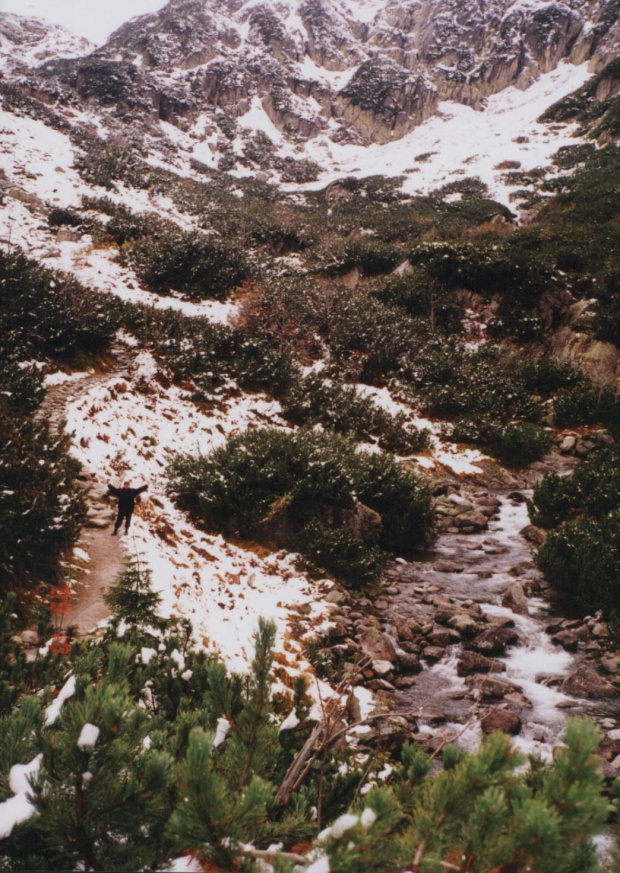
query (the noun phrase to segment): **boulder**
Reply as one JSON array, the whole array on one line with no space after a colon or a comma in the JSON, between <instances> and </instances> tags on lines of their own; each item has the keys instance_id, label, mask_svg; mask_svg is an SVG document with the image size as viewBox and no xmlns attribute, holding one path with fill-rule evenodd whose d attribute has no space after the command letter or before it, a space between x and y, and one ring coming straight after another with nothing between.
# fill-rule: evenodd
<instances>
[{"instance_id":1,"label":"boulder","mask_svg":"<svg viewBox=\"0 0 620 873\"><path fill-rule=\"evenodd\" d=\"M468 512L458 515L454 520L454 525L458 528L471 528L476 531L486 530L488 527L488 517L481 512L474 511L472 512Z\"/></svg>"},{"instance_id":2,"label":"boulder","mask_svg":"<svg viewBox=\"0 0 620 873\"><path fill-rule=\"evenodd\" d=\"M399 667L403 672L413 673L417 673L422 670L422 666L417 656L413 654L402 651L397 652L397 659Z\"/></svg>"},{"instance_id":3,"label":"boulder","mask_svg":"<svg viewBox=\"0 0 620 873\"><path fill-rule=\"evenodd\" d=\"M437 661L441 659L445 653L445 649L441 647L437 646L428 646L424 648L422 653L424 658L430 661Z\"/></svg>"},{"instance_id":4,"label":"boulder","mask_svg":"<svg viewBox=\"0 0 620 873\"><path fill-rule=\"evenodd\" d=\"M460 677L468 676L474 673L496 673L505 671L505 666L499 662L472 651L466 650L462 652L457 665L457 672Z\"/></svg>"},{"instance_id":5,"label":"boulder","mask_svg":"<svg viewBox=\"0 0 620 873\"><path fill-rule=\"evenodd\" d=\"M450 619L448 623L461 637L468 638L474 638L480 631L480 625L471 616L466 613L457 613Z\"/></svg>"},{"instance_id":6,"label":"boulder","mask_svg":"<svg viewBox=\"0 0 620 873\"><path fill-rule=\"evenodd\" d=\"M371 669L375 675L381 678L387 677L391 673L394 671L394 665L389 661L380 659L378 660L374 660L371 665Z\"/></svg>"},{"instance_id":7,"label":"boulder","mask_svg":"<svg viewBox=\"0 0 620 873\"><path fill-rule=\"evenodd\" d=\"M508 588L504 593L501 602L503 607L507 608L519 615L529 615L529 609L527 599L522 585L515 583Z\"/></svg>"},{"instance_id":8,"label":"boulder","mask_svg":"<svg viewBox=\"0 0 620 873\"><path fill-rule=\"evenodd\" d=\"M432 645L444 648L456 641L453 637L451 632L442 628L435 628L428 636L428 640Z\"/></svg>"},{"instance_id":9,"label":"boulder","mask_svg":"<svg viewBox=\"0 0 620 873\"><path fill-rule=\"evenodd\" d=\"M534 545L539 546L544 543L547 535L545 531L533 525L527 525L519 531L519 534L527 541Z\"/></svg>"},{"instance_id":10,"label":"boulder","mask_svg":"<svg viewBox=\"0 0 620 873\"><path fill-rule=\"evenodd\" d=\"M389 638L383 634L376 628L366 628L359 637L359 645L363 654L374 660L394 661L396 657L395 647Z\"/></svg>"},{"instance_id":11,"label":"boulder","mask_svg":"<svg viewBox=\"0 0 620 873\"><path fill-rule=\"evenodd\" d=\"M574 631L564 630L554 635L551 639L555 643L562 646L565 650L573 652L577 650L579 642L579 636Z\"/></svg>"},{"instance_id":12,"label":"boulder","mask_svg":"<svg viewBox=\"0 0 620 873\"><path fill-rule=\"evenodd\" d=\"M522 727L522 723L518 714L510 710L497 708L492 710L483 717L481 721L481 726L482 730L486 735L498 731L512 735L516 735L520 733Z\"/></svg>"},{"instance_id":13,"label":"boulder","mask_svg":"<svg viewBox=\"0 0 620 873\"><path fill-rule=\"evenodd\" d=\"M517 644L519 641L519 636L513 628L491 627L478 636L469 644L474 650L486 655L495 655L502 654L508 646Z\"/></svg>"},{"instance_id":14,"label":"boulder","mask_svg":"<svg viewBox=\"0 0 620 873\"><path fill-rule=\"evenodd\" d=\"M599 699L609 697L616 697L618 692L614 685L613 685L588 666L582 665L565 679L560 686L560 691L566 694L576 697L592 699Z\"/></svg>"},{"instance_id":15,"label":"boulder","mask_svg":"<svg viewBox=\"0 0 620 873\"><path fill-rule=\"evenodd\" d=\"M486 676L477 682L477 687L483 700L496 699L502 699L508 694L519 691L518 687L507 681L500 679L495 676Z\"/></svg>"}]
</instances>

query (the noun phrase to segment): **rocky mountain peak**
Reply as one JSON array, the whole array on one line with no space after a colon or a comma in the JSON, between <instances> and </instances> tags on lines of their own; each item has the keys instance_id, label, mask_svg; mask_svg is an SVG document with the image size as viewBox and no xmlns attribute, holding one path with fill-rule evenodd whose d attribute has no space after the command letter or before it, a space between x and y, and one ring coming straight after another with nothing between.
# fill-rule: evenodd
<instances>
[{"instance_id":1,"label":"rocky mountain peak","mask_svg":"<svg viewBox=\"0 0 620 873\"><path fill-rule=\"evenodd\" d=\"M618 0L320 0L171 0L162 10L129 20L89 57L67 64L49 63L28 77L28 87L39 95L47 89L50 100L79 98L108 107L116 105L123 117L140 115L149 122L165 119L188 131L205 115L218 127L220 114L234 121L258 111L295 146L320 134L336 143L385 143L404 136L435 113L442 99L483 109L488 98L512 85L524 89L564 61L579 63L589 61L598 70L619 50Z\"/></svg>"},{"instance_id":2,"label":"rocky mountain peak","mask_svg":"<svg viewBox=\"0 0 620 873\"><path fill-rule=\"evenodd\" d=\"M23 16L0 11L0 69L9 72L38 65L50 58L60 55L77 57L89 53L94 47L87 39L77 36L61 26L36 18Z\"/></svg>"}]
</instances>

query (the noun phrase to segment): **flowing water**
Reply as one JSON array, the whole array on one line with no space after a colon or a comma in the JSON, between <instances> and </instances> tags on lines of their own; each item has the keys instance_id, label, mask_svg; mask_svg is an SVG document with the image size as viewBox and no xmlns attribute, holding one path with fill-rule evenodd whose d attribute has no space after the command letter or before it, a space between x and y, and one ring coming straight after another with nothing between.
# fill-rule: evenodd
<instances>
[{"instance_id":1,"label":"flowing water","mask_svg":"<svg viewBox=\"0 0 620 873\"><path fill-rule=\"evenodd\" d=\"M585 652L570 653L552 642L545 629L552 617L551 605L540 597L528 597L529 616L519 615L501 605L502 594L517 581L523 584L541 579L532 561L530 546L518 532L529 523L526 504L502 498L499 514L490 522L488 531L473 535L447 534L442 536L435 551L425 560L416 564L415 593L431 590L459 601L473 601L479 604L483 613L512 618L521 643L507 649L504 655L499 657L507 669L496 678L514 684L531 703L531 708L518 708L524 727L514 743L522 750L549 758L562 733L568 714L586 714L594 717L620 720L620 703L613 700L595 701L577 700L562 693L555 683L575 670L584 660ZM398 695L402 705L420 712L421 730L431 733L434 720L446 715L448 727L459 733L459 742L468 747L477 747L481 736L479 719L485 711L478 711L469 686L457 673L457 662L463 646L456 645L449 648L446 656L435 665L425 667L413 687ZM407 614L407 601L412 599L410 585L401 585L399 594L392 602L391 609ZM447 560L463 568L461 572L447 572L437 564ZM426 613L432 619L434 606L420 606ZM516 566L520 575L508 572ZM548 677L541 682L541 674Z\"/></svg>"}]
</instances>

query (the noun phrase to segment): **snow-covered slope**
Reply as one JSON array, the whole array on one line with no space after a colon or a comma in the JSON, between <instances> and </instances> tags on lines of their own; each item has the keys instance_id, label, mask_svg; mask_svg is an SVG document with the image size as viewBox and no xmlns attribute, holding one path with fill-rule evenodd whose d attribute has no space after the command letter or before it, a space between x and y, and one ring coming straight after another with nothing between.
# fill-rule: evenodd
<instances>
[{"instance_id":1,"label":"snow-covered slope","mask_svg":"<svg viewBox=\"0 0 620 873\"><path fill-rule=\"evenodd\" d=\"M95 48L86 38L77 36L61 26L36 18L22 16L0 11L0 70L7 72L22 68L37 66L50 58L83 56Z\"/></svg>"}]
</instances>

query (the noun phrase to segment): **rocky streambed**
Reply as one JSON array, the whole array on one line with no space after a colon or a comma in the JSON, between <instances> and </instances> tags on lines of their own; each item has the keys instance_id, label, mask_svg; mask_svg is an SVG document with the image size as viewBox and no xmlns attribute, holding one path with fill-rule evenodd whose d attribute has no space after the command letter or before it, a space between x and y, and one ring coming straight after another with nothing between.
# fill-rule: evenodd
<instances>
[{"instance_id":1,"label":"rocky streambed","mask_svg":"<svg viewBox=\"0 0 620 873\"><path fill-rule=\"evenodd\" d=\"M607 627L598 614L575 620L558 615L548 586L534 564L530 540L536 533L529 524L525 491L498 493L468 490L456 484L447 486L437 505L444 531L434 549L409 562L399 558L388 566L386 584L376 600L348 598L337 605L329 644L346 660L362 654L372 659L362 680L393 713L368 731L367 740L395 741L412 735L431 752L448 741L475 748L484 734L500 729L513 735L518 748L549 758L560 739L568 715L587 715L600 725L603 738L600 751L604 773L609 780L620 774L620 681Z\"/></svg>"}]
</instances>

